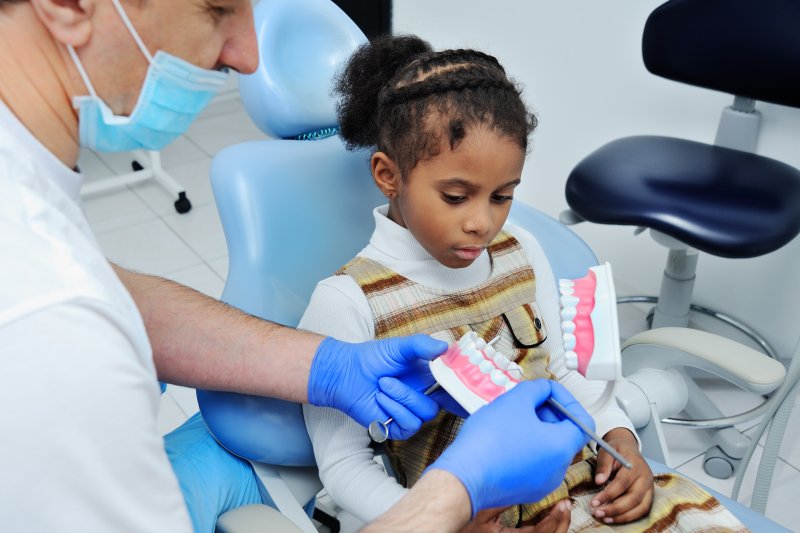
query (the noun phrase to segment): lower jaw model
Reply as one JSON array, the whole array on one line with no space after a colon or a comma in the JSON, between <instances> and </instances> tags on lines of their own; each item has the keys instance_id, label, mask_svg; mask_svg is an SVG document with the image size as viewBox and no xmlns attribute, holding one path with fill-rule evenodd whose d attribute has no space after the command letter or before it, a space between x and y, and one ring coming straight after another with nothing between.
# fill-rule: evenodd
<instances>
[{"instance_id":1,"label":"lower jaw model","mask_svg":"<svg viewBox=\"0 0 800 533\"><path fill-rule=\"evenodd\" d=\"M560 280L559 284L563 337L567 367L578 371L588 379L607 381L606 390L599 400L591 406L585 406L591 411L601 408L612 399L614 382L620 377L620 354L615 292L609 264L591 268L587 276L573 280ZM524 379L522 368L472 331L465 334L442 355L430 363L432 374L440 385L470 414L512 388Z\"/></svg>"}]
</instances>

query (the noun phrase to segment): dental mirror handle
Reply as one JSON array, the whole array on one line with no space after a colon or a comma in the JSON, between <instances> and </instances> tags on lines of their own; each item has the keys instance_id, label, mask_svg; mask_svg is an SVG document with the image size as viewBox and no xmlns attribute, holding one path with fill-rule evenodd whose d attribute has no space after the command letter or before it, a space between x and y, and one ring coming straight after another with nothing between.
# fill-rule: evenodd
<instances>
[{"instance_id":1,"label":"dental mirror handle","mask_svg":"<svg viewBox=\"0 0 800 533\"><path fill-rule=\"evenodd\" d=\"M548 404L571 421L602 448L610 454L617 461L626 468L631 469L632 467L631 463L627 460L603 439L579 420L572 415L566 408L557 401L551 397L546 400Z\"/></svg>"},{"instance_id":2,"label":"dental mirror handle","mask_svg":"<svg viewBox=\"0 0 800 533\"><path fill-rule=\"evenodd\" d=\"M391 417L383 422L376 420L370 423L368 427L368 434L371 440L379 444L384 443L388 438L389 432L388 425L395 420ZM423 394L429 395L442 387L438 383L434 383L432 386L425 390Z\"/></svg>"}]
</instances>

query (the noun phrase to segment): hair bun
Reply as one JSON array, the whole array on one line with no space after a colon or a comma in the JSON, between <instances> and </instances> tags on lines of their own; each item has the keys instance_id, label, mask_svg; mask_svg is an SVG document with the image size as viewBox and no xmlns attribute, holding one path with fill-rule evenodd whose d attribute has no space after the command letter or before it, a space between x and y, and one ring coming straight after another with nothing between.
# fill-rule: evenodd
<instances>
[{"instance_id":1,"label":"hair bun","mask_svg":"<svg viewBox=\"0 0 800 533\"><path fill-rule=\"evenodd\" d=\"M334 92L339 98L337 106L337 116L340 127L340 134L350 149L375 146L378 141L377 112L378 98L382 88L404 67L421 55L432 52L432 47L428 42L415 36L405 35L382 36L358 48L351 57L344 69L337 78L334 87Z\"/></svg>"}]
</instances>

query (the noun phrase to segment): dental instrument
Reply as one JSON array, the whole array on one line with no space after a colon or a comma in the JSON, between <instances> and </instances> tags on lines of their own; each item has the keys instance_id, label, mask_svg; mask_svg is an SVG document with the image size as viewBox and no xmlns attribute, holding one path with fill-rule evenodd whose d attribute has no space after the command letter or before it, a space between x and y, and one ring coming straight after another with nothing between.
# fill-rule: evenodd
<instances>
[{"instance_id":1,"label":"dental instrument","mask_svg":"<svg viewBox=\"0 0 800 533\"><path fill-rule=\"evenodd\" d=\"M497 352L474 332L467 332L458 342L451 345L447 352L430 363L431 370L438 383L470 414L518 384L524 377L521 367L502 354ZM609 453L623 466L630 469L632 465L603 439L579 421L562 405L549 397L547 403L571 421L588 436Z\"/></svg>"},{"instance_id":2,"label":"dental instrument","mask_svg":"<svg viewBox=\"0 0 800 533\"><path fill-rule=\"evenodd\" d=\"M368 433L370 437L375 443L380 444L386 441L389 433L388 426L394 419L391 417L383 422L376 420L370 423L368 429ZM428 395L440 389L441 385L435 382L432 386L425 390L423 394ZM499 335L486 343L487 345L492 346L499 341L500 337Z\"/></svg>"},{"instance_id":3,"label":"dental instrument","mask_svg":"<svg viewBox=\"0 0 800 533\"><path fill-rule=\"evenodd\" d=\"M558 411L572 422L595 442L599 446L608 452L619 463L626 468L631 469L632 467L631 463L620 454L603 439L600 437L576 418L561 404L552 398L548 398L546 402Z\"/></svg>"},{"instance_id":4,"label":"dental instrument","mask_svg":"<svg viewBox=\"0 0 800 533\"><path fill-rule=\"evenodd\" d=\"M378 420L372 421L368 427L368 433L370 437L375 443L380 444L384 442L388 439L389 432L388 425L395 420L391 417L386 420L387 421L382 422ZM423 392L424 395L429 395L442 387L439 383L435 383Z\"/></svg>"}]
</instances>

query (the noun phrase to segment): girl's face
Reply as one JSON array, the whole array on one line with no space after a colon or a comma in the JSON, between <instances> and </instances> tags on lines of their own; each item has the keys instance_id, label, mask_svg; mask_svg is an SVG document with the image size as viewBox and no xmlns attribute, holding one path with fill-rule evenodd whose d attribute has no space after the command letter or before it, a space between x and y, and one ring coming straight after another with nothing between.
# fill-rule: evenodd
<instances>
[{"instance_id":1,"label":"girl's face","mask_svg":"<svg viewBox=\"0 0 800 533\"><path fill-rule=\"evenodd\" d=\"M396 172L397 178L393 180L395 189L387 192L376 175L376 181L390 199L389 218L408 229L417 240L437 261L450 268L463 268L471 265L496 236L507 219L515 188L520 182L525 156L524 150L512 139L488 128L471 128L458 147L452 151L446 140L439 155L419 161L403 181Z\"/></svg>"}]
</instances>

